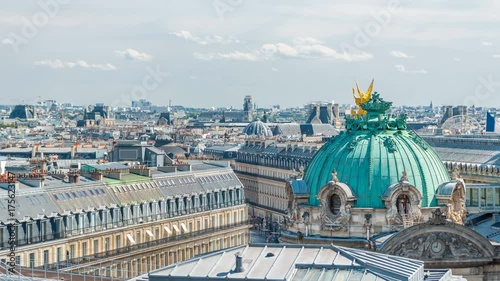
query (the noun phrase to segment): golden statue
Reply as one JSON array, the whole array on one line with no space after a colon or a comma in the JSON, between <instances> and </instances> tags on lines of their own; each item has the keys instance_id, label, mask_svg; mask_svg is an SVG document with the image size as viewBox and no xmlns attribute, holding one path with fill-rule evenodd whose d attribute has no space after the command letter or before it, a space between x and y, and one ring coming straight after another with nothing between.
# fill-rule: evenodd
<instances>
[{"instance_id":1,"label":"golden statue","mask_svg":"<svg viewBox=\"0 0 500 281\"><path fill-rule=\"evenodd\" d=\"M374 78L365 93L361 92L361 91L357 82L355 80L358 96L356 96L356 92L354 88L352 88L353 94L358 110L353 112L355 113L353 115L361 116L359 115L365 115L366 111L361 108L360 104L365 102L369 100L371 97L372 87L373 89Z\"/></svg>"}]
</instances>

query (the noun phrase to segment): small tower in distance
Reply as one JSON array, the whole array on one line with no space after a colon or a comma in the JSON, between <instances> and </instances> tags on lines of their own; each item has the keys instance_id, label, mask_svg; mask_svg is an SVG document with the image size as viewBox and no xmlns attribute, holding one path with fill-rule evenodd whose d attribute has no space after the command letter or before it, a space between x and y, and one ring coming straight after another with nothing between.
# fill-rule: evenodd
<instances>
[{"instance_id":1,"label":"small tower in distance","mask_svg":"<svg viewBox=\"0 0 500 281\"><path fill-rule=\"evenodd\" d=\"M244 121L247 122L251 122L253 119L253 108L252 97L251 95L247 95L244 99L243 109L244 113Z\"/></svg>"}]
</instances>

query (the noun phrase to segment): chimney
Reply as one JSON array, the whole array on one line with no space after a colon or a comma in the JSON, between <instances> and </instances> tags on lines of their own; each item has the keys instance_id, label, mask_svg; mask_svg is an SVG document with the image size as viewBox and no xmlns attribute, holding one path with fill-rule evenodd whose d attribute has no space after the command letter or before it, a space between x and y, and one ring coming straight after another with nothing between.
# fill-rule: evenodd
<instances>
[{"instance_id":1,"label":"chimney","mask_svg":"<svg viewBox=\"0 0 500 281\"><path fill-rule=\"evenodd\" d=\"M243 257L241 253L239 252L238 251L235 255L236 261L235 270L234 268L234 273L237 273L244 272L243 263Z\"/></svg>"},{"instance_id":2,"label":"chimney","mask_svg":"<svg viewBox=\"0 0 500 281\"><path fill-rule=\"evenodd\" d=\"M75 157L77 150L77 144L73 144L71 147L71 159L75 159Z\"/></svg>"},{"instance_id":3,"label":"chimney","mask_svg":"<svg viewBox=\"0 0 500 281\"><path fill-rule=\"evenodd\" d=\"M68 173L69 182L72 183L78 183L79 181L79 174L75 173L70 173L69 175Z\"/></svg>"}]
</instances>

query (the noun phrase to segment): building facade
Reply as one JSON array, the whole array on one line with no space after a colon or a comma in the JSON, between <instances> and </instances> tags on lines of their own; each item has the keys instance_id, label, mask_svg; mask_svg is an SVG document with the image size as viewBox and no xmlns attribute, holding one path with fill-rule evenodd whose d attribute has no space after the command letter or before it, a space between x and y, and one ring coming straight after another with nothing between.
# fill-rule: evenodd
<instances>
[{"instance_id":1,"label":"building facade","mask_svg":"<svg viewBox=\"0 0 500 281\"><path fill-rule=\"evenodd\" d=\"M238 151L234 169L236 174L245 187L246 197L249 204L249 211L251 216L256 217L266 218L270 221L283 221L283 217L287 214L290 193L286 183L292 178L300 178L313 156L321 144L291 143L278 143L274 140L253 139L247 141Z\"/></svg>"},{"instance_id":2,"label":"building facade","mask_svg":"<svg viewBox=\"0 0 500 281\"><path fill-rule=\"evenodd\" d=\"M16 191L14 221L9 214L7 203L8 183L4 176L0 188L0 207L2 211L0 221L0 256L8 258L11 243L16 245L14 256L16 267L57 269L65 272L122 278L132 278L143 273L208 252L248 243L248 232L247 211L242 184L231 169L217 164L196 163L192 165L168 166L155 168L139 167L124 168L119 166L103 171L83 171L61 174L32 176L32 180L42 180L46 182L44 188L32 188L15 180ZM16 234L12 238L9 233L14 230Z\"/></svg>"}]
</instances>

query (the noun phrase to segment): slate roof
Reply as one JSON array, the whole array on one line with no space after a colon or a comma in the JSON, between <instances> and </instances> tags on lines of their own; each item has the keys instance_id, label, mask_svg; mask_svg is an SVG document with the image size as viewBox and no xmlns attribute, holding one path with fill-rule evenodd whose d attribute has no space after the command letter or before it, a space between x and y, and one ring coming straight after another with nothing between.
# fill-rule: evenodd
<instances>
[{"instance_id":1,"label":"slate roof","mask_svg":"<svg viewBox=\"0 0 500 281\"><path fill-rule=\"evenodd\" d=\"M44 188L29 187L21 182L16 189L16 198L14 218L21 220L27 217L35 218L41 215L49 215L53 213L65 213L70 211L74 212L82 209L112 207L125 202L148 200L187 195L195 193L237 188L243 186L231 169L220 164L214 163L195 162L192 166L192 171L180 171L169 173L159 172L153 168L155 176L152 178L129 174L142 180L130 182L114 180L112 184L108 184L104 181L96 181L80 176L80 183L67 183L56 177L58 175L47 175ZM7 222L9 215L7 201L8 193L6 189L0 188L0 222Z\"/></svg>"},{"instance_id":2,"label":"slate roof","mask_svg":"<svg viewBox=\"0 0 500 281\"><path fill-rule=\"evenodd\" d=\"M408 280L417 281L424 280L424 263L420 261L377 253L331 245L301 245L281 244L277 245L251 244L207 254L151 272L148 277L150 281L182 280L205 280L214 279L237 280L362 280ZM236 254L241 255L244 270L240 272L235 272ZM144 280L144 275L134 280Z\"/></svg>"},{"instance_id":3,"label":"slate roof","mask_svg":"<svg viewBox=\"0 0 500 281\"><path fill-rule=\"evenodd\" d=\"M430 145L431 145L443 161L447 161L471 163L479 164L500 165L500 140L488 138L470 138L446 136L423 136L423 139Z\"/></svg>"}]
</instances>

